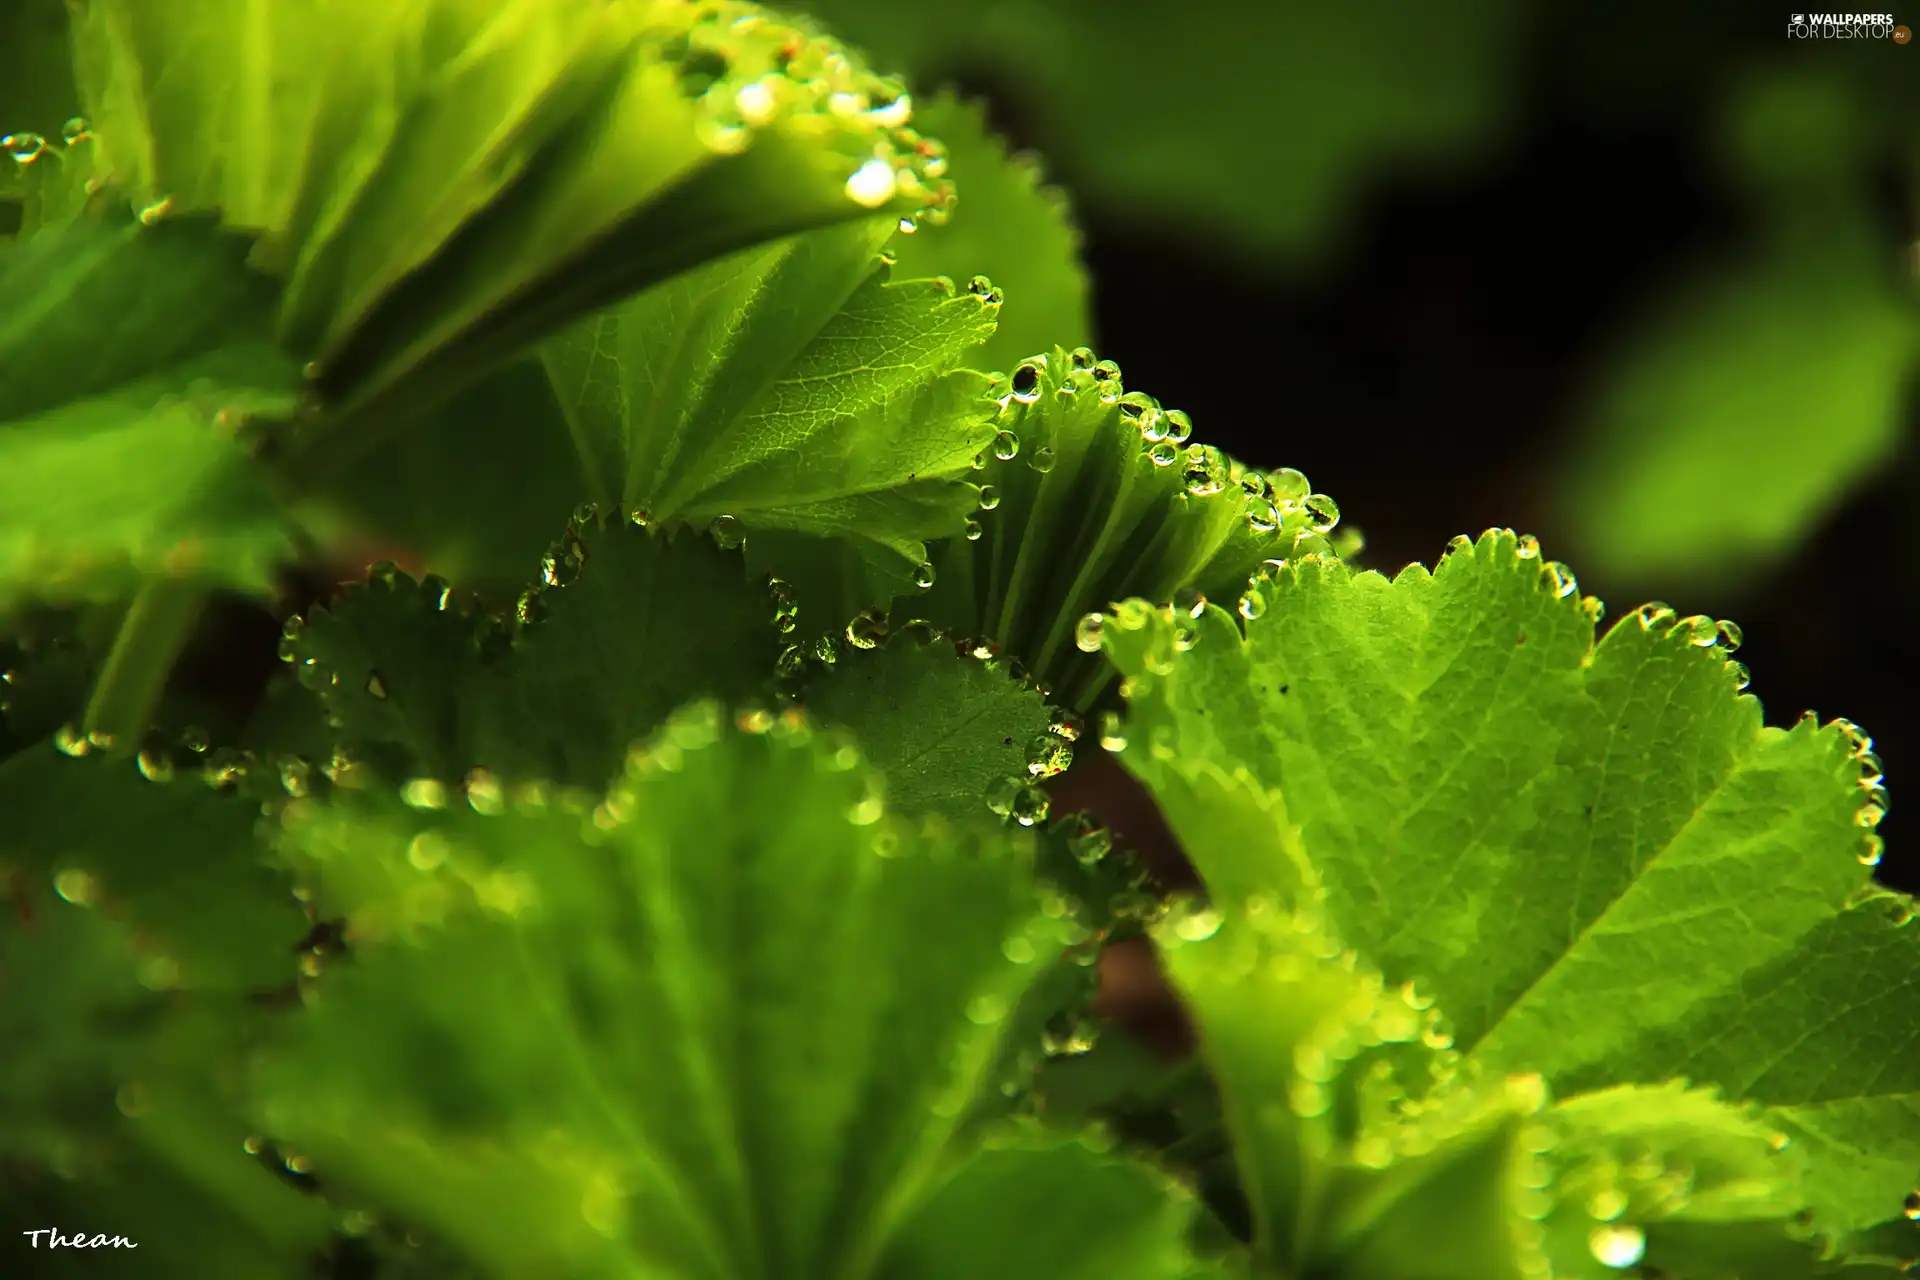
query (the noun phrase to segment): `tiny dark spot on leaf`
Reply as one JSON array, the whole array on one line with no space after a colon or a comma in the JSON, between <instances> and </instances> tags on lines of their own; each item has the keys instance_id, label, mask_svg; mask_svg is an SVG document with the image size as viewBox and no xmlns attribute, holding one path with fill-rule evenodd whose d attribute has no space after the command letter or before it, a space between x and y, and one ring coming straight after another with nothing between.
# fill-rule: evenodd
<instances>
[{"instance_id":1,"label":"tiny dark spot on leaf","mask_svg":"<svg viewBox=\"0 0 1920 1280\"><path fill-rule=\"evenodd\" d=\"M1285 695L1289 693L1290 685L1286 684L1282 684L1279 688L1280 695Z\"/></svg>"}]
</instances>

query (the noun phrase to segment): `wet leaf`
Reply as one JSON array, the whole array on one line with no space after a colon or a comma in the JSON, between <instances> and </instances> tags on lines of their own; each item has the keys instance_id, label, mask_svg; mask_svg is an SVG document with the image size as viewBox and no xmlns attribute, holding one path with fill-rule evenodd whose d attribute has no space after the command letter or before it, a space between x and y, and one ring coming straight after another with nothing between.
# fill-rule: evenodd
<instances>
[{"instance_id":1,"label":"wet leaf","mask_svg":"<svg viewBox=\"0 0 1920 1280\"><path fill-rule=\"evenodd\" d=\"M371 794L288 813L287 851L320 875L320 909L346 915L356 963L323 974L317 1000L264 1072L263 1117L338 1181L422 1221L495 1274L833 1275L870 1266L953 1158L961 1113L995 1055L1005 1017L1039 967L1010 957L1014 937L1044 952L1057 925L1039 912L1022 845L991 829L893 817L873 801L873 775L844 742L791 719L742 733L709 703L675 715L604 798L580 808L515 804L503 815L409 809Z\"/></svg>"},{"instance_id":2,"label":"wet leaf","mask_svg":"<svg viewBox=\"0 0 1920 1280\"><path fill-rule=\"evenodd\" d=\"M420 582L384 569L294 627L283 650L301 684L317 694L348 757L394 784L418 777L456 785L474 768L510 779L537 777L575 785L604 787L618 771L630 742L651 732L669 711L694 694L770 703L779 645L773 623L776 606L765 587L749 582L740 558L693 534L669 542L627 524L574 524L549 560L548 581L527 592L511 627L493 618L470 597L433 578Z\"/></svg>"},{"instance_id":3,"label":"wet leaf","mask_svg":"<svg viewBox=\"0 0 1920 1280\"><path fill-rule=\"evenodd\" d=\"M315 443L340 458L394 430L409 408L431 403L563 324L674 273L752 243L886 209L907 214L939 194L921 181L917 136L904 130L911 104L827 42L741 3L590 5L427 0L402 5L349 0L292 8L243 0L191 0L160 13L128 0L96 0L78 12L75 50L90 117L127 196L156 213L219 210L228 223L261 235L256 261L288 278L275 329L287 348L315 361L316 390L354 419L324 424Z\"/></svg>"},{"instance_id":4,"label":"wet leaf","mask_svg":"<svg viewBox=\"0 0 1920 1280\"><path fill-rule=\"evenodd\" d=\"M1906 899L1866 896L1884 798L1869 741L1844 722L1769 729L1727 652L1738 630L1650 606L1593 638L1597 605L1578 597L1570 573L1509 532L1492 531L1473 544L1461 539L1433 574L1415 565L1393 580L1310 559L1256 582L1266 607L1245 624L1210 606L1184 653L1169 622L1145 608L1103 638L1134 684L1123 759L1153 787L1183 757L1242 769L1283 798L1287 834L1323 883L1331 927L1395 981L1431 982L1458 1050L1487 1071L1539 1072L1560 1095L1683 1075L1765 1113L1804 1153L1807 1174L1797 1183L1819 1229L1837 1236L1895 1217L1920 1164L1919 1079L1879 1028L1906 1024L1914 958ZM1236 894L1259 881L1273 854L1198 840L1192 846L1203 877ZM1173 811L1175 828L1205 822L1205 810Z\"/></svg>"}]
</instances>

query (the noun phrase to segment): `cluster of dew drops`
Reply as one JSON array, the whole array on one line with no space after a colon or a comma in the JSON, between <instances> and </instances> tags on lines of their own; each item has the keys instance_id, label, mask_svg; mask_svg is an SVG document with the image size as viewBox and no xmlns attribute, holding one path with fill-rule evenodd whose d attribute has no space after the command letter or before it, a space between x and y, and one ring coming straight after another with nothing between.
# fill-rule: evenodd
<instances>
[{"instance_id":1,"label":"cluster of dew drops","mask_svg":"<svg viewBox=\"0 0 1920 1280\"><path fill-rule=\"evenodd\" d=\"M901 221L901 231L910 233L920 224L939 225L948 219L955 201L944 146L910 128L912 101L902 82L870 73L831 38L782 22L745 4L710 5L706 17L675 38L670 55L678 68L683 89L696 103L696 136L712 153L731 156L747 149L757 131L775 127L818 141L845 154L853 167L844 182L844 196L864 208L874 209L903 200L919 210Z\"/></svg>"}]
</instances>

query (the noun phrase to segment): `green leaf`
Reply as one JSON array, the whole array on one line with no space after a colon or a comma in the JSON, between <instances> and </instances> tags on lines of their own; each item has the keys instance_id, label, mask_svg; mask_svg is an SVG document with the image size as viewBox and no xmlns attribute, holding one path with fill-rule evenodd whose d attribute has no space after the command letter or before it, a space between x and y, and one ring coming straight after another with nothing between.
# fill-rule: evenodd
<instances>
[{"instance_id":1,"label":"green leaf","mask_svg":"<svg viewBox=\"0 0 1920 1280\"><path fill-rule=\"evenodd\" d=\"M956 651L952 643L937 634L901 630L871 649L852 648L806 688L803 703L818 720L850 728L865 754L885 778L889 803L903 811L962 819L984 813L990 802L1006 816L1019 799L1024 826L1045 818L1044 795L1033 783L1064 771L1072 759L1071 740L1049 729L1073 730L1066 720L1054 720L1042 698L1029 684L1013 679L1005 668Z\"/></svg>"},{"instance_id":2,"label":"green leaf","mask_svg":"<svg viewBox=\"0 0 1920 1280\"><path fill-rule=\"evenodd\" d=\"M322 974L317 1000L263 1073L262 1123L313 1157L322 1176L396 1206L499 1275L813 1276L863 1273L950 1158L963 1111L995 1057L1005 1016L1040 970L1028 959L1058 947L1058 926L1038 910L1023 843L989 829L885 815L873 773L839 735L814 733L800 716L729 727L717 707L701 703L672 719L599 802L550 805L539 788L517 788L504 813L406 808L369 792L287 810L285 846L319 876L317 907L346 916L355 961Z\"/></svg>"},{"instance_id":3,"label":"green leaf","mask_svg":"<svg viewBox=\"0 0 1920 1280\"><path fill-rule=\"evenodd\" d=\"M243 1020L202 993L173 991L166 959L133 926L55 895L53 879L36 876L0 924L0 1036L32 1051L7 1055L0 1080L0 1219L29 1274L45 1274L18 1233L58 1225L64 1234L124 1236L138 1249L97 1249L88 1265L104 1275L238 1274L292 1277L307 1274L308 1257L336 1218L334 1209L289 1187L242 1150L245 1131L227 1085L236 1075Z\"/></svg>"},{"instance_id":4,"label":"green leaf","mask_svg":"<svg viewBox=\"0 0 1920 1280\"><path fill-rule=\"evenodd\" d=\"M1009 656L1017 657L1068 709L1083 713L1111 678L1111 669L1091 651L1081 651L1078 624L1087 613L1134 594L1169 600L1176 592L1237 593L1262 560L1320 546L1338 514L1328 498L1309 494L1306 477L1287 468L1265 476L1207 446L1188 443L1193 426L1183 412L1162 409L1150 396L1122 391L1119 368L1083 349L1030 358L1014 370L991 444L976 458L983 508L965 535L949 538L935 551L933 588L896 608L961 635L985 637Z\"/></svg>"},{"instance_id":5,"label":"green leaf","mask_svg":"<svg viewBox=\"0 0 1920 1280\"><path fill-rule=\"evenodd\" d=\"M7 831L0 838L0 857L35 877L58 883L67 899L110 909L141 927L150 943L143 971L156 991L182 987L246 992L292 981L298 944L311 927L284 872L268 865L254 832L261 813L256 798L216 788L208 766L189 753L153 744L135 760L89 758L86 740L63 736L60 748L46 742L0 763L0 810L8 815Z\"/></svg>"},{"instance_id":6,"label":"green leaf","mask_svg":"<svg viewBox=\"0 0 1920 1280\"><path fill-rule=\"evenodd\" d=\"M388 567L289 629L283 652L304 686L318 693L344 753L392 782L417 778L451 785L465 778L485 792L489 777L538 777L576 785L603 787L617 774L626 749L690 696L770 700L779 645L773 625L776 603L763 588L748 582L739 558L690 533L670 542L624 523L594 519L571 525L547 558L544 583L523 595L513 627L503 626L438 578L417 582Z\"/></svg>"},{"instance_id":7,"label":"green leaf","mask_svg":"<svg viewBox=\"0 0 1920 1280\"><path fill-rule=\"evenodd\" d=\"M1335 1274L1367 1280L1512 1279L1538 1272L1541 1259L1522 1225L1522 1195L1534 1162L1521 1140L1523 1124L1545 1101L1537 1079L1479 1092L1456 1086L1427 1046L1439 1021L1428 1000L1409 986L1393 991L1340 946L1312 905L1286 908L1267 897L1252 899L1230 923L1214 910L1181 911L1155 931L1170 974L1195 1014L1253 1214L1256 1252L1278 1275Z\"/></svg>"},{"instance_id":8,"label":"green leaf","mask_svg":"<svg viewBox=\"0 0 1920 1280\"><path fill-rule=\"evenodd\" d=\"M284 412L291 405L298 372L260 336L272 306L272 286L243 267L244 243L197 221L156 226L87 222L49 229L23 242L0 245L0 505L9 515L0 537L0 610L30 597L69 599L116 595L144 574L261 592L271 569L288 551L288 538L273 495L233 435L246 415Z\"/></svg>"},{"instance_id":9,"label":"green leaf","mask_svg":"<svg viewBox=\"0 0 1920 1280\"><path fill-rule=\"evenodd\" d=\"M1197 1262L1186 1240L1196 1209L1189 1195L1152 1168L1091 1150L1084 1144L1034 1129L999 1134L943 1180L901 1227L876 1275L882 1280L969 1280L986 1275L1018 1280L1156 1280L1217 1274Z\"/></svg>"},{"instance_id":10,"label":"green leaf","mask_svg":"<svg viewBox=\"0 0 1920 1280\"><path fill-rule=\"evenodd\" d=\"M1598 402L1586 436L1564 459L1561 484L1583 559L1614 578L1671 581L1713 578L1775 560L1806 540L1858 484L1880 471L1901 442L1908 378L1920 364L1920 314L1865 213L1842 214L1803 234L1776 233L1754 259L1687 285L1655 324L1640 324Z\"/></svg>"},{"instance_id":11,"label":"green leaf","mask_svg":"<svg viewBox=\"0 0 1920 1280\"><path fill-rule=\"evenodd\" d=\"M916 108L917 125L942 141L960 196L950 219L930 221L893 241L899 275L908 278L946 276L964 282L983 274L1009 297L996 330L977 356L989 368L1003 372L1031 353L1087 344L1092 336L1087 280L1080 256L1081 240L1062 191L1043 184L1037 160L1029 154L1008 155L1003 142L989 131L982 105L945 94Z\"/></svg>"},{"instance_id":12,"label":"green leaf","mask_svg":"<svg viewBox=\"0 0 1920 1280\"><path fill-rule=\"evenodd\" d=\"M1871 743L1846 723L1768 729L1727 651L1738 629L1650 605L1593 639L1598 602L1579 599L1565 566L1543 562L1533 541L1501 531L1457 543L1433 574L1415 565L1393 580L1309 558L1261 578L1246 626L1210 606L1189 635L1144 606L1123 611L1105 633L1109 652L1133 681L1124 760L1154 788L1180 756L1240 768L1283 798L1289 833L1243 851L1200 836L1192 846L1202 876L1234 889L1273 873L1280 893L1299 881L1274 853L1294 841L1322 882L1333 927L1395 981L1431 981L1461 1052L1488 1070L1541 1072L1560 1093L1686 1076L1718 1086L1729 1101L1762 1104L1807 1152L1804 1194L1822 1229L1836 1235L1894 1217L1920 1163L1915 1070L1877 1028L1905 1024L1913 941L1897 925L1907 900L1860 899L1881 844L1871 829L1886 807ZM1742 1061L1689 1052L1727 1036L1730 1020L1747 1029ZM1878 998L1860 987L1863 954L1900 974ZM1170 814L1179 830L1206 822L1198 810Z\"/></svg>"},{"instance_id":13,"label":"green leaf","mask_svg":"<svg viewBox=\"0 0 1920 1280\"><path fill-rule=\"evenodd\" d=\"M966 466L986 437L988 378L965 367L994 326L998 301L933 281L892 282L876 252L892 225L872 221L788 240L690 272L584 324L541 350L556 398L585 465L592 499L657 522L731 520L738 533L845 537L896 562L896 577L924 559L923 539L957 530L972 502Z\"/></svg>"},{"instance_id":14,"label":"green leaf","mask_svg":"<svg viewBox=\"0 0 1920 1280\"><path fill-rule=\"evenodd\" d=\"M344 456L532 341L637 289L734 249L888 207L898 216L934 199L897 86L878 80L828 42L743 4L594 6L430 0L402 5L346 0L295 9L245 0L189 0L160 14L130 0L97 0L80 11L74 34L81 81L100 141L133 200L158 210L219 210L229 223L261 234L257 261L289 277L275 330L289 348L316 361L316 388L331 402L352 404L358 422L319 433L329 457Z\"/></svg>"}]
</instances>

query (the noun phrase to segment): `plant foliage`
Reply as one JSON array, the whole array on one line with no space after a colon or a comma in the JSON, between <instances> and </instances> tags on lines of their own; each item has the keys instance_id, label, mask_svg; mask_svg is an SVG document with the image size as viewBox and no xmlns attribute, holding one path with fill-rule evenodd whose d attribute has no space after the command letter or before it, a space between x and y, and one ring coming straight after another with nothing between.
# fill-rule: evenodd
<instances>
[{"instance_id":1,"label":"plant foliage","mask_svg":"<svg viewBox=\"0 0 1920 1280\"><path fill-rule=\"evenodd\" d=\"M60 1274L61 1230L96 1234L103 1274L899 1279L953 1276L1434 1280L1898 1274L1917 1256L1912 902L1871 883L1887 798L1869 740L1845 721L1767 728L1736 661L1737 627L1648 605L1595 636L1601 608L1530 540L1496 530L1387 580L1338 559L1338 507L1296 471L1243 465L1085 348L1085 285L1064 203L954 100L933 106L952 151L914 129L911 98L814 29L738 3L192 0L166 8L92 0L72 6L80 117L59 141L9 134L19 229L0 244L0 1031L0 1202L10 1274ZM1100 743L1149 788L1205 882L1205 897L1170 900L1097 820L1053 805L1091 712ZM1101 949L1150 935L1200 1032L1195 1059L1159 1064L1092 1015ZM246 707L221 706L180 667L220 591L276 608L280 663ZM293 605L280 574L378 543L407 556Z\"/></svg>"}]
</instances>

